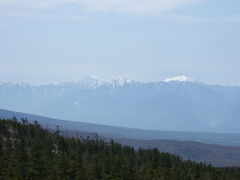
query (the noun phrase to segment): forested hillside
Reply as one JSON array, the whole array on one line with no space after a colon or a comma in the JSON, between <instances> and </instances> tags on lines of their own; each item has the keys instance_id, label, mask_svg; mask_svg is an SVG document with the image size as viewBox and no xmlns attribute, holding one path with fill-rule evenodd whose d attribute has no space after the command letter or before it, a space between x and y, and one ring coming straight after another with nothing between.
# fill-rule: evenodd
<instances>
[{"instance_id":1,"label":"forested hillside","mask_svg":"<svg viewBox=\"0 0 240 180\"><path fill-rule=\"evenodd\" d=\"M115 126L111 126L81 122L57 119L41 116L19 112L2 109L0 109L0 119L11 119L13 116L19 119L23 118L27 118L29 122L34 122L36 119L42 127L46 127L55 129L56 126L59 125L61 129L74 132L76 131L85 132L96 133L107 138L121 138L144 140L167 140L165 139L184 141L193 141L208 144L217 144L227 146L240 146L240 133L220 133L198 132L172 131L158 130L148 130L144 129L130 128Z\"/></svg>"},{"instance_id":2,"label":"forested hillside","mask_svg":"<svg viewBox=\"0 0 240 180\"><path fill-rule=\"evenodd\" d=\"M136 152L132 147L126 146L122 146L112 141L108 143L98 140L75 138L68 138L61 136L58 127L54 133L50 132L46 129L41 128L37 122L31 124L25 119L19 120L15 119L9 120L0 120L0 179L9 180L47 179L66 180L93 180L97 179L112 180L152 180L156 179L171 180L240 180L240 168L215 168L211 166L200 163L196 163L191 161L184 161L178 156L159 152L157 149L147 150L140 149Z\"/></svg>"}]
</instances>

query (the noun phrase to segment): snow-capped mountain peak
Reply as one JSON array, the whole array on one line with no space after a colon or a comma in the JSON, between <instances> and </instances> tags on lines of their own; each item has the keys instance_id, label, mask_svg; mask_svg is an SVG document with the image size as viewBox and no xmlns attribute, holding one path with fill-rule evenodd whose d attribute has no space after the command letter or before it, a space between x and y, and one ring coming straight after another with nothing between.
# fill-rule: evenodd
<instances>
[{"instance_id":1,"label":"snow-capped mountain peak","mask_svg":"<svg viewBox=\"0 0 240 180\"><path fill-rule=\"evenodd\" d=\"M131 79L120 77L117 78L112 80L113 87L114 86L120 86L121 87L125 85L125 84L129 84L129 83L133 82Z\"/></svg>"},{"instance_id":2,"label":"snow-capped mountain peak","mask_svg":"<svg viewBox=\"0 0 240 180\"><path fill-rule=\"evenodd\" d=\"M97 88L104 85L109 85L110 83L110 81L96 77L97 76L90 76L85 78L84 78L80 80L77 80L71 83L72 84L76 84L74 85L81 86L83 88L88 88L86 89L91 88L95 89Z\"/></svg>"},{"instance_id":3,"label":"snow-capped mountain peak","mask_svg":"<svg viewBox=\"0 0 240 180\"><path fill-rule=\"evenodd\" d=\"M95 76L90 76L79 80L71 81L73 82L68 82L57 84L55 85L63 85L61 86L68 85L73 85L82 86L80 87L89 89L88 88L92 89L93 88L95 89L102 86L117 87L122 87L126 84L132 83L134 81L132 80L127 78L119 77L115 79L109 80L99 78Z\"/></svg>"},{"instance_id":4,"label":"snow-capped mountain peak","mask_svg":"<svg viewBox=\"0 0 240 180\"><path fill-rule=\"evenodd\" d=\"M174 78L169 78L165 80L163 81L167 83L170 82L196 82L196 80L190 77L189 77L182 75L181 76L173 77Z\"/></svg>"}]
</instances>

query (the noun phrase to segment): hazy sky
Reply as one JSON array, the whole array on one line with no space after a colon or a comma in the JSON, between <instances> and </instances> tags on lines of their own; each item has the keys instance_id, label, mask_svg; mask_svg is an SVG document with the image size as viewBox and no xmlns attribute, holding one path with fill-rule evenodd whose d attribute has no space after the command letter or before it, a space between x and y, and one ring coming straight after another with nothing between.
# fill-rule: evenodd
<instances>
[{"instance_id":1,"label":"hazy sky","mask_svg":"<svg viewBox=\"0 0 240 180\"><path fill-rule=\"evenodd\" d=\"M180 75L186 75L207 83L219 84L240 85L240 0L234 0L104 0L0 0L0 81L26 81L34 83L42 83L80 79L84 76L94 75L105 78L112 78L122 76L143 81L158 81L170 77Z\"/></svg>"}]
</instances>

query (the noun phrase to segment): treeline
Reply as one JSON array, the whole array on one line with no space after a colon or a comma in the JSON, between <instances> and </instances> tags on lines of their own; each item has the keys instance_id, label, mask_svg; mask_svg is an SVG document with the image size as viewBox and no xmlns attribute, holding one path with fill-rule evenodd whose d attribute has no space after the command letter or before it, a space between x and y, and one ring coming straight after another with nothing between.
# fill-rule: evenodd
<instances>
[{"instance_id":1,"label":"treeline","mask_svg":"<svg viewBox=\"0 0 240 180\"><path fill-rule=\"evenodd\" d=\"M0 120L0 180L81 180L162 180L240 180L240 168L215 168L209 165L188 161L184 161L178 156L160 152L156 149L148 150L139 149L137 152L131 147L127 146L123 146L112 141L107 143L100 140L69 138L61 136L58 127L55 132L51 132L46 129L41 128L37 122L31 124L25 119L18 120L14 118L10 120Z\"/></svg>"}]
</instances>

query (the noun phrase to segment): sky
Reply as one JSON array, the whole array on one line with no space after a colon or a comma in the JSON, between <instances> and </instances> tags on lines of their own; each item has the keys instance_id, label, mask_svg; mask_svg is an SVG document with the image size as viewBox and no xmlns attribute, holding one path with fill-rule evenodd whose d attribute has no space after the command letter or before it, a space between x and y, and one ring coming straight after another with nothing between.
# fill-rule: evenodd
<instances>
[{"instance_id":1,"label":"sky","mask_svg":"<svg viewBox=\"0 0 240 180\"><path fill-rule=\"evenodd\" d=\"M141 81L158 81L180 75L185 75L209 84L240 85L240 0L234 0L114 0L0 0L0 82L16 82L23 81L38 84L75 80L83 77L92 75L107 79L111 79L121 76Z\"/></svg>"}]
</instances>

